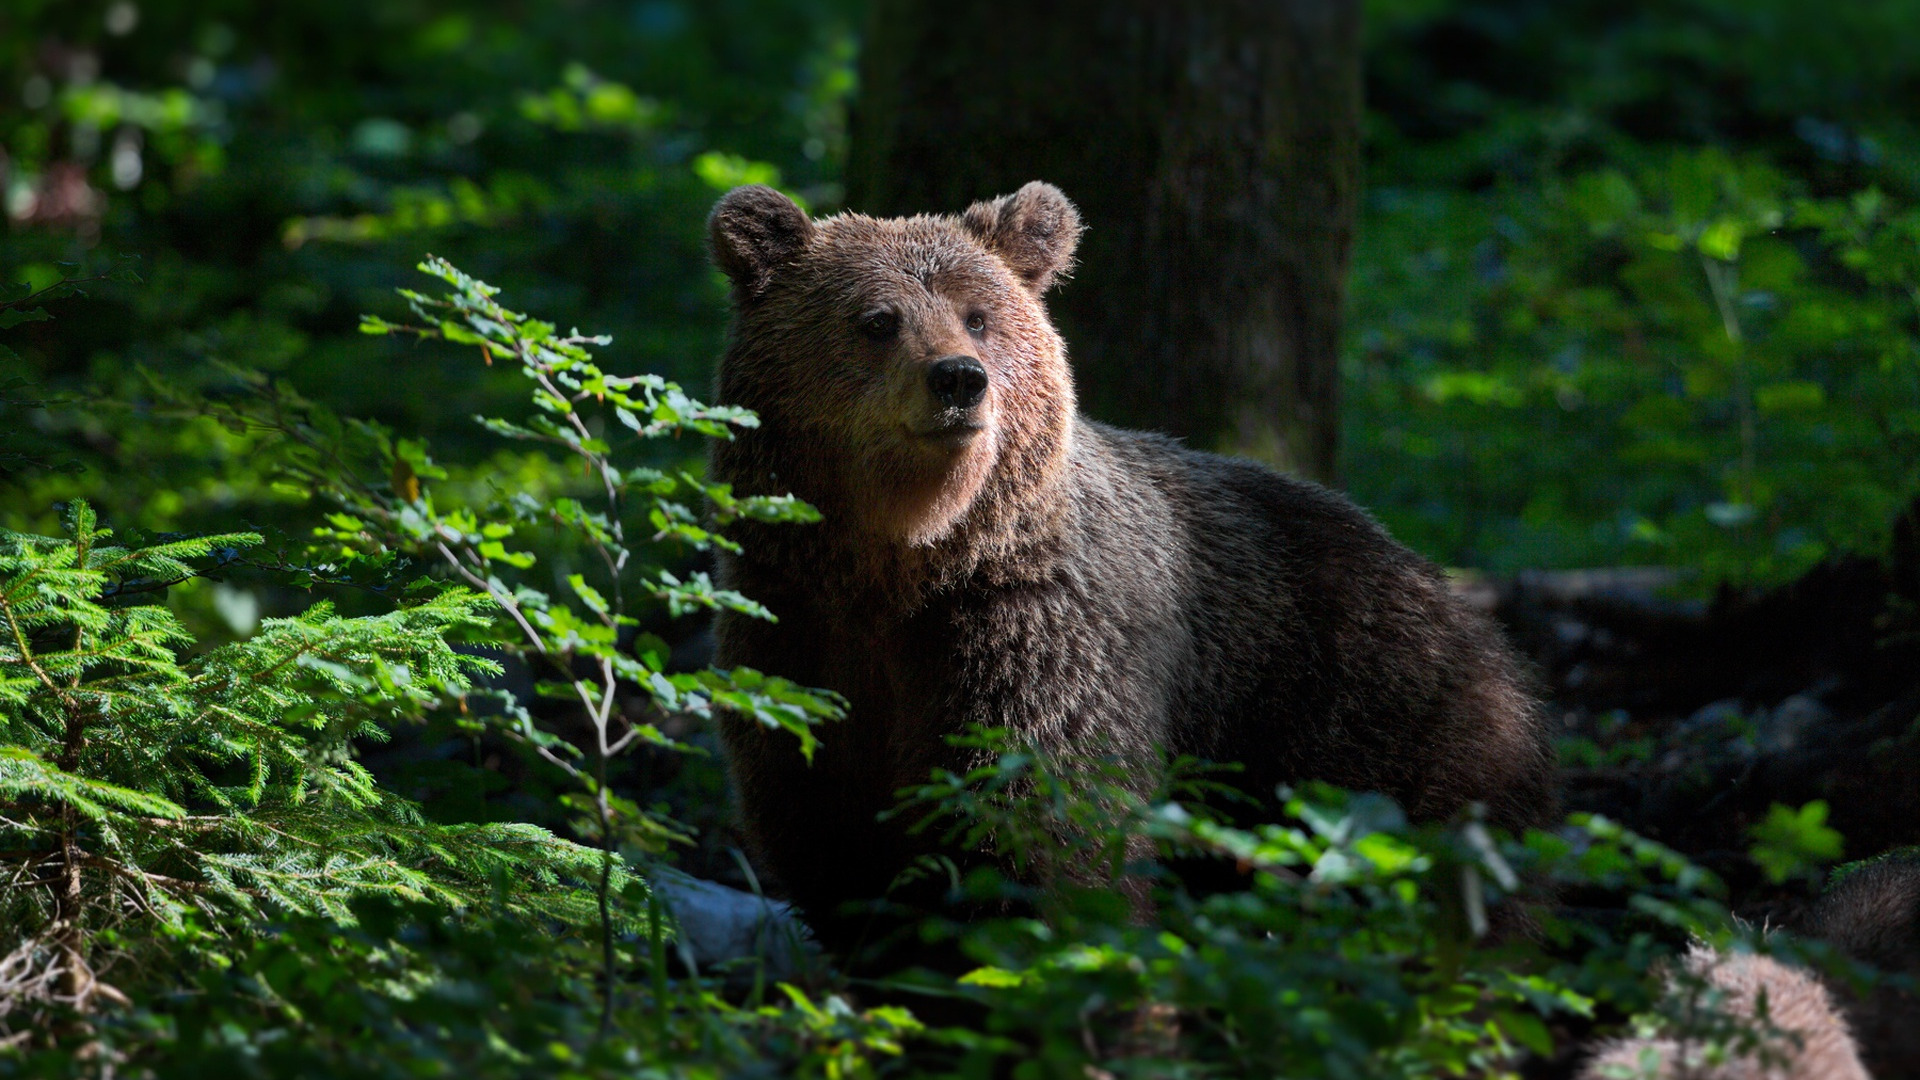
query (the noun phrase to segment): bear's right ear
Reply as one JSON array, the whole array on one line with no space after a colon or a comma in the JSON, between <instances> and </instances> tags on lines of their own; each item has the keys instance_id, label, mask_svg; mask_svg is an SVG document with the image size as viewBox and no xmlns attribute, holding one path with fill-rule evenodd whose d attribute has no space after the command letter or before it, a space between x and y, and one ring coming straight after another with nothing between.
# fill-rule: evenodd
<instances>
[{"instance_id":1,"label":"bear's right ear","mask_svg":"<svg viewBox=\"0 0 1920 1080\"><path fill-rule=\"evenodd\" d=\"M1070 270L1083 227L1079 212L1060 190L1052 185L1037 181L1027 183L1016 192L988 202L975 203L962 215L961 224L989 249L998 254L1036 296L1044 293L1056 279Z\"/></svg>"},{"instance_id":2,"label":"bear's right ear","mask_svg":"<svg viewBox=\"0 0 1920 1080\"><path fill-rule=\"evenodd\" d=\"M764 290L776 269L793 261L805 248L814 230L811 220L791 199L774 189L761 184L734 188L717 203L709 218L709 237L714 263L732 280L737 301L751 300Z\"/></svg>"}]
</instances>

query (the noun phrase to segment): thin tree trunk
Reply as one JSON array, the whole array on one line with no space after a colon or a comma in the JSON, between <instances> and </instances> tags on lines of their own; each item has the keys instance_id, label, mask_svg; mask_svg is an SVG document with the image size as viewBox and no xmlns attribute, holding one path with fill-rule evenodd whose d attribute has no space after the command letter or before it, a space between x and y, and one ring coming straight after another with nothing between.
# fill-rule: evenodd
<instances>
[{"instance_id":1,"label":"thin tree trunk","mask_svg":"<svg viewBox=\"0 0 1920 1080\"><path fill-rule=\"evenodd\" d=\"M58 839L60 866L59 883L55 891L54 944L62 965L61 993L77 1007L84 1009L92 972L86 961L86 943L83 928L85 912L84 881L79 843L80 815L70 803L62 806ZM77 773L85 743L86 714L70 700L67 709L64 744L55 762L60 771ZM81 643L76 635L75 650Z\"/></svg>"},{"instance_id":2,"label":"thin tree trunk","mask_svg":"<svg viewBox=\"0 0 1920 1080\"><path fill-rule=\"evenodd\" d=\"M989 0L940 5L877 0L865 50L848 167L848 207L881 215L958 209L1036 178L1056 183L1079 205L1089 226L1076 275L1051 301L1075 363L1084 408L1122 425L1168 430L1202 446L1252 456L1318 479L1335 480L1339 439L1338 333L1359 176L1359 0L1116 0L1035 5Z\"/></svg>"}]
</instances>

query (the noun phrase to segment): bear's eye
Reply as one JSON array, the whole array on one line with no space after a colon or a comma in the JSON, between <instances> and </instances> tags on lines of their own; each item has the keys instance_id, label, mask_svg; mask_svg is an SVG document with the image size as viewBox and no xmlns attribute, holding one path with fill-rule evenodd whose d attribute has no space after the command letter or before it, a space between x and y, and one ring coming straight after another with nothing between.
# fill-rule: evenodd
<instances>
[{"instance_id":1,"label":"bear's eye","mask_svg":"<svg viewBox=\"0 0 1920 1080\"><path fill-rule=\"evenodd\" d=\"M984 332L986 321L983 314L975 313L968 317L966 324L968 330L973 333L978 334Z\"/></svg>"},{"instance_id":2,"label":"bear's eye","mask_svg":"<svg viewBox=\"0 0 1920 1080\"><path fill-rule=\"evenodd\" d=\"M899 327L899 317L891 312L881 311L868 314L859 319L858 329L864 336L876 341L882 341L893 337Z\"/></svg>"}]
</instances>

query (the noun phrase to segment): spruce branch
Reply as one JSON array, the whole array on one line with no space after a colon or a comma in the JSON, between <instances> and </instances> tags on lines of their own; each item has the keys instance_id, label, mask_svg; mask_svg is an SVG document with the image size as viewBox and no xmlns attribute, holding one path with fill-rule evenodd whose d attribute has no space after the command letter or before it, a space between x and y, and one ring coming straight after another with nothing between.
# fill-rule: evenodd
<instances>
[{"instance_id":1,"label":"spruce branch","mask_svg":"<svg viewBox=\"0 0 1920 1080\"><path fill-rule=\"evenodd\" d=\"M534 827L436 825L379 786L352 758L351 738L378 730L374 721L416 715L469 692L468 676L498 670L489 660L455 652L446 636L488 624L486 597L452 588L384 615L342 618L323 602L296 617L266 620L253 637L188 657L191 637L164 606L126 606L114 593L119 581L184 578L198 571L191 561L258 540L245 534L179 539L144 547L116 545L83 502L74 504L65 538L0 533L0 702L0 913L17 938L11 958L32 943L49 957L38 971L57 972L52 1000L84 1011L117 996L96 974L136 940L157 948L155 935L100 937L127 918L157 923L188 940L213 940L265 912L318 914L350 923L356 897L395 895L456 909L494 904L579 925L594 918L584 888L599 870L581 848ZM10 1005L0 985L0 1039Z\"/></svg>"}]
</instances>

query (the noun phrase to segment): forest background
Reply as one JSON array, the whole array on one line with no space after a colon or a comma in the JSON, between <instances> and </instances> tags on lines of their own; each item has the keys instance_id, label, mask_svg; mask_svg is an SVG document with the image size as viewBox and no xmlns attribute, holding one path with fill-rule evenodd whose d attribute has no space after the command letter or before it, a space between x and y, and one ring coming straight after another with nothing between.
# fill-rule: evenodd
<instances>
[{"instance_id":1,"label":"forest background","mask_svg":"<svg viewBox=\"0 0 1920 1080\"><path fill-rule=\"evenodd\" d=\"M705 585L701 505L804 521L795 507L734 507L699 484L704 440L742 420L698 407L726 329L726 289L703 252L705 212L732 185L771 182L823 213L846 204L871 13L857 2L252 4L17 0L0 19L0 525L19 534L5 572L50 606L21 613L10 681L52 630L101 634L104 660L71 657L73 680L154 678L156 709L208 710L210 672L313 680L219 710L312 730L171 759L160 712L130 745L163 748L82 789L83 756L33 724L72 705L53 678L0 691L13 758L2 773L15 918L52 928L13 968L8 1069L55 1073L86 1060L146 1069L446 1071L964 1071L1027 1056L1059 1075L1144 1054L1087 1015L1165 996L1218 1021L1177 1032L1183 1059L1216 1064L1318 1044L1311 1068L1565 1067L1577 1036L1651 1007L1643 955L1717 909L1812 893L1822 866L1920 837L1850 823L1805 785L1747 792L1732 831L1691 842L1635 821L1715 872L1589 820L1584 848L1538 838L1505 856L1559 866L1585 887L1671 899L1664 930L1609 924L1591 953L1533 956L1538 986L1501 983L1491 959L1437 980L1399 962L1457 931L1441 881L1469 853L1342 801L1331 819L1309 800L1289 837L1182 832L1152 810L1089 830L1159 829L1161 841L1312 863L1379 835L1345 916L1382 935L1376 967L1303 975L1315 932L1295 927L1259 990L1231 983L1194 929L1185 952L1095 911L1099 956L982 940L975 995L1014 995L970 1020L930 1029L888 994L828 970L731 993L670 964L672 928L643 879L666 862L748 889L700 712L716 701L828 738L833 701L777 684L700 679L700 609L740 602ZM1535 0L1375 0L1362 21L1361 179L1338 365L1337 467L1322 470L1413 548L1498 592L1521 571L1655 567L1649 610L1711 620L1838 565L1874 567L1838 615L1874 650L1913 637L1911 547L1920 458L1920 17L1908 3L1687 0L1631 5ZM1763 742L1795 692L1834 715L1890 704L1911 756L1912 686L1875 669L1854 701L1822 670L1759 696L1745 682L1640 702L1574 698L1564 641L1535 650L1569 703L1562 753L1589 776L1571 806L1628 816L1609 798L1703 728ZM266 834L219 833L219 860L143 854L145 819L210 820L331 800L368 815L285 824L322 848L346 830L379 848L364 872L292 858ZM141 882L86 925L41 870L84 862L56 844L94 829ZM564 654L580 706L542 705L514 649ZM527 414L530 376L626 414L540 407L555 426L472 420ZM41 977L83 950L117 1003ZM1013 812L968 799L986 777L921 794L965 817ZM1380 1015L1348 1016L1363 969L1398 988ZM1331 1004L1270 1017L1249 1002L1311 987ZM1113 400L1090 390L1096 410L1152 427L1153 399ZM551 325L512 323L457 269L500 288L499 302ZM626 757L568 756L598 728ZM1380 923L1401 882L1421 882L1400 923ZM87 564L97 526L130 552ZM513 634L489 593L534 611ZM439 286L414 271L427 252L448 260ZM1274 883L1255 925L1291 904ZM87 578L45 584L62 558ZM476 684L519 694L485 707Z\"/></svg>"}]
</instances>

